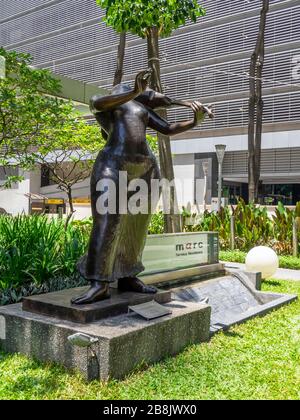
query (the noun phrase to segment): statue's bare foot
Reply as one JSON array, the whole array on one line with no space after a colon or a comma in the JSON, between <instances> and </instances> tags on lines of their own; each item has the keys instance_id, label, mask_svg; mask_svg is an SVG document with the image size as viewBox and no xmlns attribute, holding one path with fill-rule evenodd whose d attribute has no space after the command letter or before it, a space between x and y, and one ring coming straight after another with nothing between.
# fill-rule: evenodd
<instances>
[{"instance_id":1,"label":"statue's bare foot","mask_svg":"<svg viewBox=\"0 0 300 420\"><path fill-rule=\"evenodd\" d=\"M109 287L109 283L107 282L92 281L90 289L83 295L78 297L71 300L71 303L75 305L80 305L89 304L104 300L109 298L110 296Z\"/></svg>"},{"instance_id":2,"label":"statue's bare foot","mask_svg":"<svg viewBox=\"0 0 300 420\"><path fill-rule=\"evenodd\" d=\"M157 293L157 289L153 286L149 286L144 284L141 280L136 277L127 277L118 280L118 286L119 290L124 291L128 291L140 293L151 294L155 294Z\"/></svg>"}]
</instances>

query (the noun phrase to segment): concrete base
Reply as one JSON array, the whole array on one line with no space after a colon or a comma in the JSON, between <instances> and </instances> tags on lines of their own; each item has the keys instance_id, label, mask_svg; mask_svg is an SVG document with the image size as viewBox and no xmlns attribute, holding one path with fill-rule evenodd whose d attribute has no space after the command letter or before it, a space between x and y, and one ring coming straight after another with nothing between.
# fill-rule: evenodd
<instances>
[{"instance_id":1,"label":"concrete base","mask_svg":"<svg viewBox=\"0 0 300 420\"><path fill-rule=\"evenodd\" d=\"M211 310L210 306L189 302L182 303L170 303L165 305L172 310L172 314L162 318L151 321L147 321L134 314L125 314L105 319L89 324L80 324L23 311L21 304L11 305L0 308L0 344L3 350L10 353L21 353L45 362L53 361L61 364L70 369L79 369L87 380L117 378L122 378L143 363L153 363L169 356L176 355L189 345L209 340ZM76 333L86 334L98 340L89 347L84 348L72 345L67 338Z\"/></svg>"},{"instance_id":2,"label":"concrete base","mask_svg":"<svg viewBox=\"0 0 300 420\"><path fill-rule=\"evenodd\" d=\"M111 288L111 297L102 301L86 305L71 305L71 298L81 295L88 290L88 287L81 288L67 289L62 291L49 293L28 297L23 299L23 310L68 321L82 323L91 323L105 318L119 315L128 312L128 307L145 303L154 300L160 304L169 303L171 300L171 293L167 291L158 290L156 294L148 294L129 292L121 292L117 289Z\"/></svg>"}]
</instances>

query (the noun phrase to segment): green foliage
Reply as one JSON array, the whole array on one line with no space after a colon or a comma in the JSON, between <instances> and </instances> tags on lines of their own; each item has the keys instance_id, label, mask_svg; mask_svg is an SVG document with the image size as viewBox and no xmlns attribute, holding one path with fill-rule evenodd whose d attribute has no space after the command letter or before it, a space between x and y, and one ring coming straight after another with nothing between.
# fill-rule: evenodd
<instances>
[{"instance_id":1,"label":"green foliage","mask_svg":"<svg viewBox=\"0 0 300 420\"><path fill-rule=\"evenodd\" d=\"M69 201L71 201L72 188L75 184L83 181L89 177L93 166L96 153L104 147L105 143L98 125L89 125L83 120L74 115L73 109L70 109L70 113L66 113L64 120L55 127L50 127L39 136L31 141L30 148L24 156L26 161L33 161L33 166L40 165L44 170L48 169L50 180L58 185L59 189L69 194Z\"/></svg>"},{"instance_id":2,"label":"green foliage","mask_svg":"<svg viewBox=\"0 0 300 420\"><path fill-rule=\"evenodd\" d=\"M292 269L296 270L300 270L300 258L295 257L291 256L280 256L279 259L280 268Z\"/></svg>"},{"instance_id":3,"label":"green foliage","mask_svg":"<svg viewBox=\"0 0 300 420\"><path fill-rule=\"evenodd\" d=\"M153 27L158 27L161 36L167 36L171 35L172 31L185 24L187 20L191 20L196 23L197 18L205 14L204 9L198 4L197 0L133 0L95 0L101 8L106 9L106 16L105 20L108 25L113 27L118 32L130 32L139 36L145 38L147 34L147 29Z\"/></svg>"},{"instance_id":4,"label":"green foliage","mask_svg":"<svg viewBox=\"0 0 300 420\"><path fill-rule=\"evenodd\" d=\"M84 254L87 243L87 235L71 223L66 229L63 221L50 220L46 217L38 216L20 216L16 217L0 216L0 289L4 290L13 288L17 290L22 287L33 284L40 287L53 277L66 277L75 275L76 271L76 261Z\"/></svg>"},{"instance_id":5,"label":"green foliage","mask_svg":"<svg viewBox=\"0 0 300 420\"><path fill-rule=\"evenodd\" d=\"M147 141L152 151L155 155L156 156L158 156L159 151L158 148L158 141L157 137L152 137L154 136L147 135Z\"/></svg>"},{"instance_id":6,"label":"green foliage","mask_svg":"<svg viewBox=\"0 0 300 420\"><path fill-rule=\"evenodd\" d=\"M58 291L77 287L86 286L89 282L78 275L74 275L69 277L58 277L52 278L46 281L42 285L37 285L34 283L27 284L24 286L7 288L3 290L0 289L0 305L7 305L21 302L24 297L36 295Z\"/></svg>"},{"instance_id":7,"label":"green foliage","mask_svg":"<svg viewBox=\"0 0 300 420\"><path fill-rule=\"evenodd\" d=\"M40 69L34 69L30 66L32 62L32 58L28 55L6 50L0 47L0 56L4 57L6 61L6 77L0 79L0 147L5 147L6 154L4 158L12 157L16 158L30 146L33 139L43 136L49 129L61 124L64 119L65 115L69 113L70 105L52 95L58 94L60 86L57 80L53 77L49 71ZM47 93L47 95L40 94L42 92ZM3 159L1 163L3 165Z\"/></svg>"},{"instance_id":8,"label":"green foliage","mask_svg":"<svg viewBox=\"0 0 300 420\"><path fill-rule=\"evenodd\" d=\"M30 170L39 165L48 170L51 179L60 189L68 194L69 201L71 202L71 189L73 185L86 179L90 174L94 155L105 145L98 125L89 125L76 115L72 103L55 97L59 93L60 85L48 70L35 69L31 68L32 58L28 55L15 52L8 52L0 47L0 55L6 59L6 77L0 80L0 147L5 146L6 153L0 163L3 167L11 158L23 169ZM11 176L7 178L6 187L10 189L13 183L22 180L21 176Z\"/></svg>"},{"instance_id":9,"label":"green foliage","mask_svg":"<svg viewBox=\"0 0 300 420\"><path fill-rule=\"evenodd\" d=\"M68 373L62 368L56 365L39 363L20 355L8 355L0 352L0 399L45 400L57 399L62 400L72 399L109 400L278 400L299 400L300 379L299 372L300 359L299 344L299 324L300 300L262 317L255 318L242 325L231 328L230 332L217 334L207 343L190 346L178 356L169 358L147 369L136 371L123 381L93 382L88 384L77 374ZM279 293L300 294L300 282L276 281L269 280L263 283L264 290Z\"/></svg>"},{"instance_id":10,"label":"green foliage","mask_svg":"<svg viewBox=\"0 0 300 420\"><path fill-rule=\"evenodd\" d=\"M48 218L39 216L21 216L13 218L8 216L0 216L0 290L6 290L10 297L12 288L19 297L22 288L28 288L46 286L48 281L58 277L76 277L76 263L86 250L92 225L92 219L72 222L66 229L63 221L48 220ZM265 209L258 209L241 202L235 210L236 218L236 242L238 251L221 253L220 258L224 260L244 263L246 252L255 245L264 245L271 246L282 255L280 259L280 267L285 268L300 269L300 258L285 257L283 256L291 254L291 228L288 221L292 217L281 204L272 219L268 218ZM229 249L230 225L230 208L225 208L219 213L205 213L196 225L188 225L187 211L184 215L184 228L185 232L208 231L218 231L220 235L221 250ZM153 215L149 228L149 234L164 234L164 216L161 212ZM283 231L279 230L281 225Z\"/></svg>"},{"instance_id":11,"label":"green foliage","mask_svg":"<svg viewBox=\"0 0 300 420\"><path fill-rule=\"evenodd\" d=\"M217 213L211 213L206 211L198 223L190 225L185 224L184 229L189 232L198 231L216 231L219 233L221 249L228 249L230 246L230 225L231 213L235 218L235 230L236 248L245 251L249 251L252 247L262 245L271 246L277 252L283 255L292 253L292 233L293 219L296 215L296 212L286 208L281 202L275 210L275 214L270 218L266 208L252 204L248 205L241 199L235 208L230 209L230 207L223 208Z\"/></svg>"},{"instance_id":12,"label":"green foliage","mask_svg":"<svg viewBox=\"0 0 300 420\"><path fill-rule=\"evenodd\" d=\"M235 251L229 250L221 250L220 253L220 261L233 262L244 264L245 262L246 257L247 253L239 250L233 250Z\"/></svg>"},{"instance_id":13,"label":"green foliage","mask_svg":"<svg viewBox=\"0 0 300 420\"><path fill-rule=\"evenodd\" d=\"M151 234L163 234L164 232L164 214L161 212L158 213L153 215L152 214L151 222L148 229L148 233Z\"/></svg>"},{"instance_id":14,"label":"green foliage","mask_svg":"<svg viewBox=\"0 0 300 420\"><path fill-rule=\"evenodd\" d=\"M292 240L292 231L293 221L297 212L291 210L287 208L280 202L275 210L275 214L272 218L274 227L274 236L278 242L277 246L278 250L284 252L286 248L285 244L287 240L290 244ZM279 244L283 244L282 245L283 250L279 249ZM288 250L293 251L289 248L288 246Z\"/></svg>"}]
</instances>

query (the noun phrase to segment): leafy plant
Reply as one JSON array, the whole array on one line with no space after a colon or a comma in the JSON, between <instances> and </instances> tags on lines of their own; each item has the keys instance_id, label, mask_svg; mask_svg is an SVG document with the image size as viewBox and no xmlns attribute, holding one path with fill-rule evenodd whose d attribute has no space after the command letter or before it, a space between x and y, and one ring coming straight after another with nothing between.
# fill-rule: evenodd
<instances>
[{"instance_id":1,"label":"leafy plant","mask_svg":"<svg viewBox=\"0 0 300 420\"><path fill-rule=\"evenodd\" d=\"M170 36L173 30L186 23L189 18L195 23L199 16L203 16L205 13L204 9L198 4L197 0L151 0L153 1L137 0L132 1L124 0L96 0L100 7L106 9L106 13L105 22L119 32L130 32L143 38L147 36L148 29L155 26L159 28L159 32L160 36Z\"/></svg>"},{"instance_id":2,"label":"leafy plant","mask_svg":"<svg viewBox=\"0 0 300 420\"><path fill-rule=\"evenodd\" d=\"M30 55L6 50L0 46L0 54L5 60L5 77L0 79L0 146L2 151L1 156L1 166L9 163L12 158L19 163L19 157L22 156L22 164L25 168L27 164L32 164L30 158L26 159L26 152L30 147L32 141L42 136L45 131L50 130L60 125L61 121L61 117L68 113L69 108L69 104L65 101L56 97L60 90L60 84L51 74L48 70L40 69L35 69L31 67L32 59ZM15 176L13 180L8 176L8 185L17 180Z\"/></svg>"},{"instance_id":3,"label":"leafy plant","mask_svg":"<svg viewBox=\"0 0 300 420\"><path fill-rule=\"evenodd\" d=\"M203 231L217 231L219 234L221 249L227 250L230 245L230 233L231 215L234 214L235 226L235 234L236 248L243 251L249 251L252 247L262 245L270 246L281 255L288 255L292 253L292 234L293 220L300 212L300 203L297 204L296 211L291 210L287 208L281 203L279 203L274 215L270 216L266 208L252 204L247 204L241 199L235 208L225 207L216 213L206 211L196 223L191 225L186 222L196 216L184 212L184 231L188 232Z\"/></svg>"},{"instance_id":4,"label":"leafy plant","mask_svg":"<svg viewBox=\"0 0 300 420\"><path fill-rule=\"evenodd\" d=\"M33 283L26 285L18 287L10 287L0 291L0 306L5 305L17 303L21 302L24 297L42 294L72 288L84 286L89 283L84 279L78 275L73 275L75 276L64 278L66 277L58 277L51 279L40 285L37 285Z\"/></svg>"},{"instance_id":5,"label":"leafy plant","mask_svg":"<svg viewBox=\"0 0 300 420\"><path fill-rule=\"evenodd\" d=\"M52 278L62 276L73 276L76 270L76 262L84 253L86 248L88 235L71 223L65 231L64 221L48 220L47 217L37 216L20 216L16 217L0 216L0 289L18 288L27 284L42 285Z\"/></svg>"},{"instance_id":6,"label":"leafy plant","mask_svg":"<svg viewBox=\"0 0 300 420\"><path fill-rule=\"evenodd\" d=\"M164 232L164 217L163 212L159 212L159 213L153 215L151 219L151 222L148 229L148 233L151 234L163 234Z\"/></svg>"}]
</instances>

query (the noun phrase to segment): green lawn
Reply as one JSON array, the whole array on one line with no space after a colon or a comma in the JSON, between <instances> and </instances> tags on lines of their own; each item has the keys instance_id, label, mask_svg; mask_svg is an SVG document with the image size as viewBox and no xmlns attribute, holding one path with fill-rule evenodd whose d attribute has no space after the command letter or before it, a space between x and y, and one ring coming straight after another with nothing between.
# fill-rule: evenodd
<instances>
[{"instance_id":1,"label":"green lawn","mask_svg":"<svg viewBox=\"0 0 300 420\"><path fill-rule=\"evenodd\" d=\"M262 318L257 318L234 328L230 332L216 335L209 343L190 347L178 357L169 359L146 370L137 371L123 381L112 381L108 383L95 382L87 385L78 375L68 373L59 367L51 365L46 366L21 356L9 356L0 352L0 399L294 399L300 399L300 302L298 301ZM277 292L300 293L300 282L266 281L263 289Z\"/></svg>"}]
</instances>

